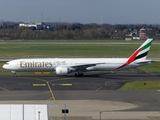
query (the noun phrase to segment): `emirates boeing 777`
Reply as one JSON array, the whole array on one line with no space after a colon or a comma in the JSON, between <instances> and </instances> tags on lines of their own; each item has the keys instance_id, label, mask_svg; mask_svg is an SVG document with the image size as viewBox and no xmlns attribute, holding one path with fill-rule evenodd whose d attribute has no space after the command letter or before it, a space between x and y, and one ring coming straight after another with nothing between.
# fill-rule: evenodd
<instances>
[{"instance_id":1,"label":"emirates boeing 777","mask_svg":"<svg viewBox=\"0 0 160 120\"><path fill-rule=\"evenodd\" d=\"M35 71L33 72L42 71L55 71L56 75L66 75L72 72L75 72L75 76L83 76L83 73L89 71L101 71L114 70L118 70L132 68L144 65L149 64L153 61L151 60L147 60L146 58L151 45L153 39L148 39L128 58L40 58L24 59L20 59L12 60L3 65L3 68L12 71L16 76L16 72L26 72Z\"/></svg>"}]
</instances>

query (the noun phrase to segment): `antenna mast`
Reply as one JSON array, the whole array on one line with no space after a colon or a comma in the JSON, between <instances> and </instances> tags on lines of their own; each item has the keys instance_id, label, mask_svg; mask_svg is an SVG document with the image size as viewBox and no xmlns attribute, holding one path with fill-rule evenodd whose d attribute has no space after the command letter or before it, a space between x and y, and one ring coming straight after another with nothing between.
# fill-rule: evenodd
<instances>
[{"instance_id":1,"label":"antenna mast","mask_svg":"<svg viewBox=\"0 0 160 120\"><path fill-rule=\"evenodd\" d=\"M101 26L103 23L103 14L101 14Z\"/></svg>"},{"instance_id":2,"label":"antenna mast","mask_svg":"<svg viewBox=\"0 0 160 120\"><path fill-rule=\"evenodd\" d=\"M41 12L41 22L43 22L43 14Z\"/></svg>"},{"instance_id":3,"label":"antenna mast","mask_svg":"<svg viewBox=\"0 0 160 120\"><path fill-rule=\"evenodd\" d=\"M29 22L29 17L30 17L28 13L28 24Z\"/></svg>"}]
</instances>

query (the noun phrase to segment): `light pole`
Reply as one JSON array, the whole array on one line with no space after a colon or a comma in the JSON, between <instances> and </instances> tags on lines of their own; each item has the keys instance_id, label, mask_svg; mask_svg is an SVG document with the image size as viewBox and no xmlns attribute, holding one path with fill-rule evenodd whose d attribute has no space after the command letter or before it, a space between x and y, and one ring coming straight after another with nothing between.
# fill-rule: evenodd
<instances>
[{"instance_id":1,"label":"light pole","mask_svg":"<svg viewBox=\"0 0 160 120\"><path fill-rule=\"evenodd\" d=\"M23 120L24 120L24 103L23 105Z\"/></svg>"},{"instance_id":2,"label":"light pole","mask_svg":"<svg viewBox=\"0 0 160 120\"><path fill-rule=\"evenodd\" d=\"M102 112L100 110L100 120L101 120L101 114Z\"/></svg>"},{"instance_id":3,"label":"light pole","mask_svg":"<svg viewBox=\"0 0 160 120\"><path fill-rule=\"evenodd\" d=\"M40 120L40 111L38 111L38 120Z\"/></svg>"},{"instance_id":4,"label":"light pole","mask_svg":"<svg viewBox=\"0 0 160 120\"><path fill-rule=\"evenodd\" d=\"M64 120L66 120L66 113L69 113L69 109L66 109L66 104L65 103L65 108L63 110L62 108L62 113L64 113Z\"/></svg>"},{"instance_id":5,"label":"light pole","mask_svg":"<svg viewBox=\"0 0 160 120\"><path fill-rule=\"evenodd\" d=\"M66 120L66 103L65 105L65 111L64 116L64 120Z\"/></svg>"}]
</instances>

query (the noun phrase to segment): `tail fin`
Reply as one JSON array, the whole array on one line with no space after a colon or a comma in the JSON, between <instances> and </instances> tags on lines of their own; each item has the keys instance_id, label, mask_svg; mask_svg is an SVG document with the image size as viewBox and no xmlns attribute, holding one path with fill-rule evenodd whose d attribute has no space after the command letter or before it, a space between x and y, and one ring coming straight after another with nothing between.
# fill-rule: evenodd
<instances>
[{"instance_id":1,"label":"tail fin","mask_svg":"<svg viewBox=\"0 0 160 120\"><path fill-rule=\"evenodd\" d=\"M153 39L147 39L133 54L129 57L128 62L131 63L131 62L141 60L145 60L146 58L152 43Z\"/></svg>"},{"instance_id":2,"label":"tail fin","mask_svg":"<svg viewBox=\"0 0 160 120\"><path fill-rule=\"evenodd\" d=\"M134 53L130 56L127 62L118 68L118 69L124 67L128 65L134 61L141 61L146 59L148 53L151 46L151 44L153 40L154 39L147 39Z\"/></svg>"}]
</instances>

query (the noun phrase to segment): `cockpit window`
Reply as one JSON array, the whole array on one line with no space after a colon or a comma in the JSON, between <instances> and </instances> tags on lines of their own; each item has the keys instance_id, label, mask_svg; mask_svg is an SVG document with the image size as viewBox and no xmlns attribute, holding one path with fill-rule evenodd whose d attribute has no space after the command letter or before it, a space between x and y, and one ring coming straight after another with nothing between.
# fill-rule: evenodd
<instances>
[{"instance_id":1,"label":"cockpit window","mask_svg":"<svg viewBox=\"0 0 160 120\"><path fill-rule=\"evenodd\" d=\"M9 62L7 62L6 65L9 65Z\"/></svg>"}]
</instances>

